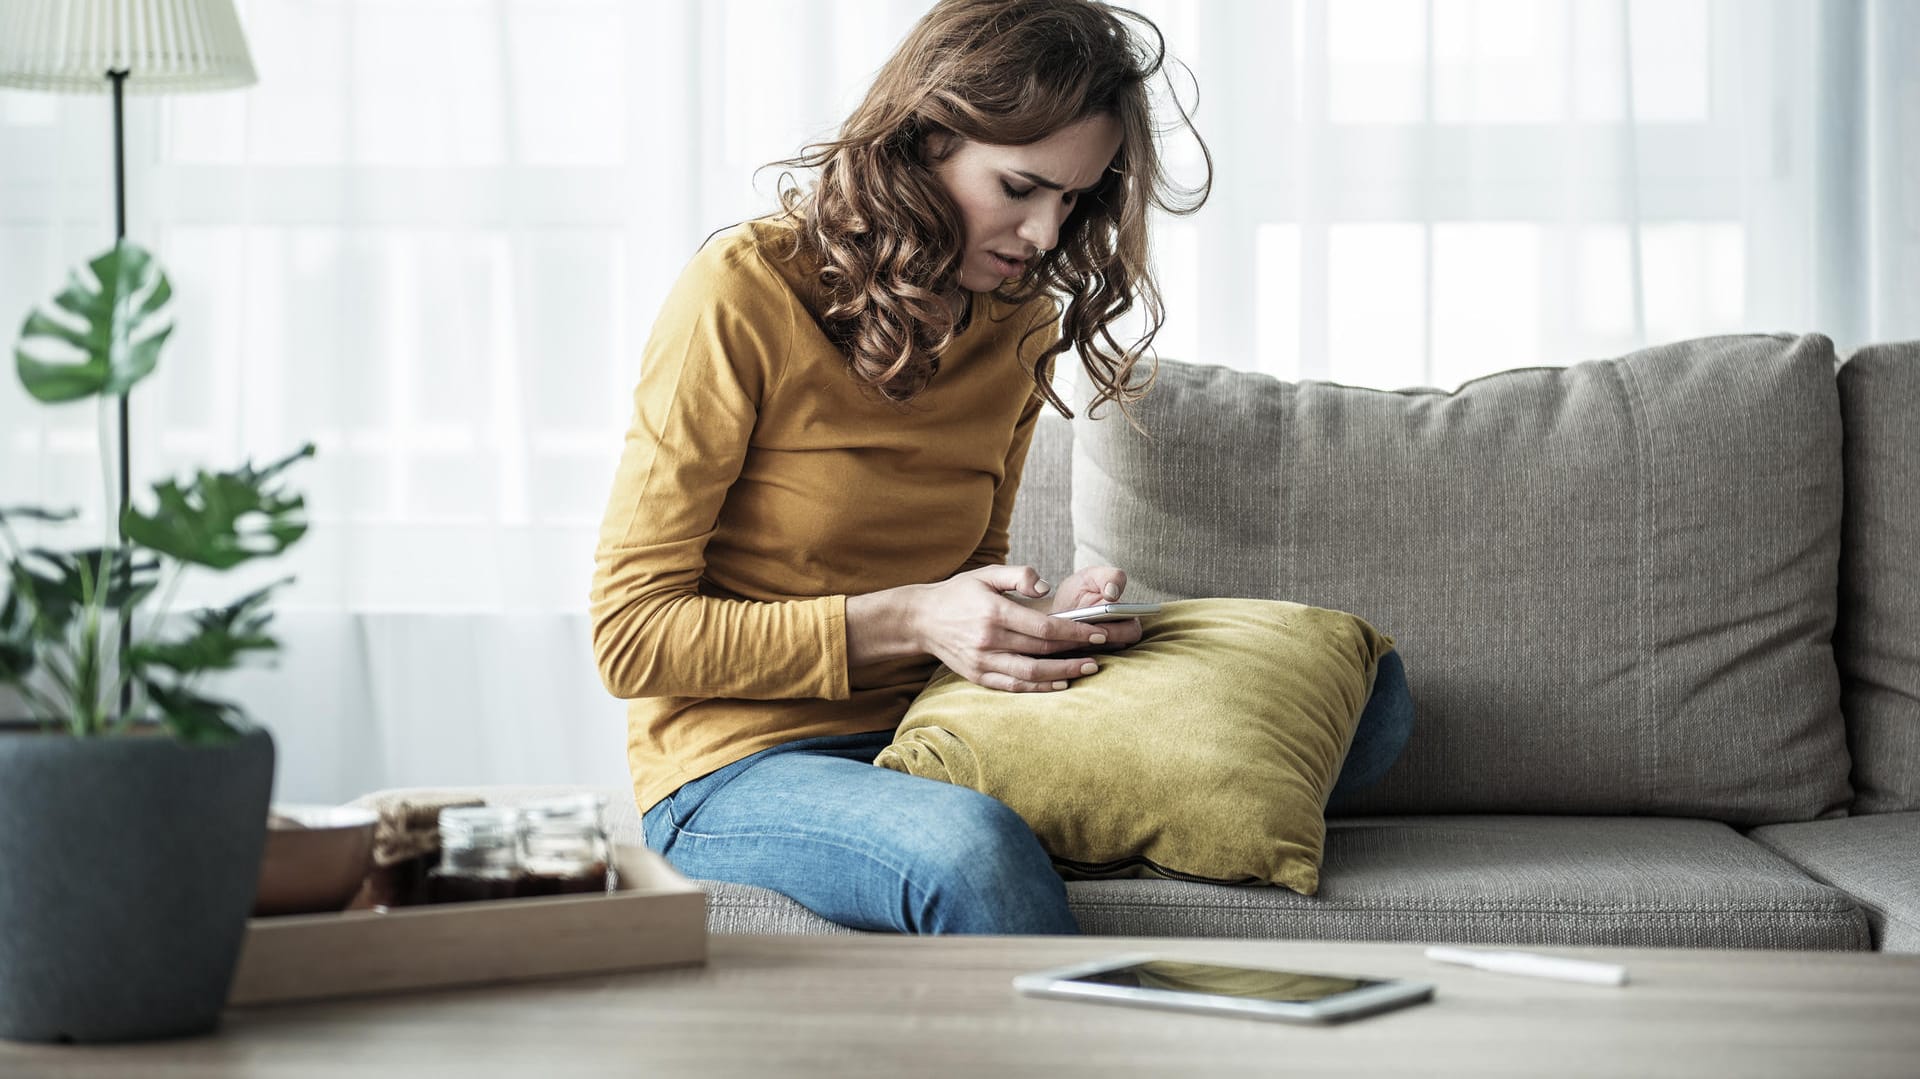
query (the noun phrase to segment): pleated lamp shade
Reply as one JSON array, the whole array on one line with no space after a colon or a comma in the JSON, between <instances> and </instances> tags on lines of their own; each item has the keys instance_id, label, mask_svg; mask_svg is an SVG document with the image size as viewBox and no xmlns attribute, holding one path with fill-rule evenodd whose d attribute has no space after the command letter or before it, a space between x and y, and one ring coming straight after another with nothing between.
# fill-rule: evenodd
<instances>
[{"instance_id":1,"label":"pleated lamp shade","mask_svg":"<svg viewBox=\"0 0 1920 1079\"><path fill-rule=\"evenodd\" d=\"M0 86L66 93L109 92L108 71L127 71L126 93L167 93L235 88L255 84L257 77L232 0L5 0L0 3Z\"/></svg>"}]
</instances>

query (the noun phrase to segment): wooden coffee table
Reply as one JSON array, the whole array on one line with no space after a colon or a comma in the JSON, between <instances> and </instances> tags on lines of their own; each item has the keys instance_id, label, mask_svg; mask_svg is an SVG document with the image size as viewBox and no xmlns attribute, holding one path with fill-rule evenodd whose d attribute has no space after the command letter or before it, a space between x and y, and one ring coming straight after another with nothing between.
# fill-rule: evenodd
<instances>
[{"instance_id":1,"label":"wooden coffee table","mask_svg":"<svg viewBox=\"0 0 1920 1079\"><path fill-rule=\"evenodd\" d=\"M1630 984L1603 988L1499 975L1432 963L1412 944L1092 938L717 937L706 966L321 1003L230 1009L216 1036L127 1046L59 1047L0 1043L0 1075L123 1076L512 1076L522 1079L648 1075L732 1076L1153 1075L1168 1076L1255 1074L1890 1076L1920 1075L1920 956L1855 953L1546 948L1532 950L1625 963ZM1019 996L1009 986L1014 974L1122 951L1157 951L1197 959L1420 978L1437 985L1434 1002L1338 1026L1308 1027Z\"/></svg>"}]
</instances>

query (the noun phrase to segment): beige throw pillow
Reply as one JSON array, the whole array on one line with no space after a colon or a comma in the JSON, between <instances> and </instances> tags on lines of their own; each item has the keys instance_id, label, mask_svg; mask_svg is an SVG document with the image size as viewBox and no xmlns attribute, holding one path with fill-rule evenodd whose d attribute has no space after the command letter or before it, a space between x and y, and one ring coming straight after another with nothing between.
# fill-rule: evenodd
<instances>
[{"instance_id":1,"label":"beige throw pillow","mask_svg":"<svg viewBox=\"0 0 1920 1079\"><path fill-rule=\"evenodd\" d=\"M1005 802L1025 819L1062 872L1072 876L1160 876L1212 883L1274 883L1308 895L1316 893L1325 832L1324 809L1371 689L1378 662L1394 641L1354 615L1287 602L1250 599L1202 599L1171 602L1143 621L1143 640L1118 653L1096 654L1102 669L1055 693L1013 693L981 687L942 668L912 705L877 765L973 788Z\"/></svg>"}]
</instances>

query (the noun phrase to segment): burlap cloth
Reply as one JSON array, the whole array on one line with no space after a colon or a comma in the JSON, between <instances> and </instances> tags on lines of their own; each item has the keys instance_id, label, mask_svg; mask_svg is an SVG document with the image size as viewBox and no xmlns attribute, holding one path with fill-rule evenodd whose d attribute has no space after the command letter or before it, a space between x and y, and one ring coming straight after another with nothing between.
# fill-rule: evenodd
<instances>
[{"instance_id":1,"label":"burlap cloth","mask_svg":"<svg viewBox=\"0 0 1920 1079\"><path fill-rule=\"evenodd\" d=\"M377 812L372 858L373 868L349 908L411 905L425 901L424 887L426 874L437 864L440 845L438 818L441 809L486 805L485 800L466 795L444 795L414 790L404 793L364 797L355 803Z\"/></svg>"}]
</instances>

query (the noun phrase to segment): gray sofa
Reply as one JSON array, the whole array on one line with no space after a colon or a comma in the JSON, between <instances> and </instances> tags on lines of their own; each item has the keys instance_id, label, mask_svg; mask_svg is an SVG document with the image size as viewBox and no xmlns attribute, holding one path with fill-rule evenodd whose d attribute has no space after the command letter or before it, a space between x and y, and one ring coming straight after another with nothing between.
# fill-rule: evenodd
<instances>
[{"instance_id":1,"label":"gray sofa","mask_svg":"<svg viewBox=\"0 0 1920 1079\"><path fill-rule=\"evenodd\" d=\"M1137 415L1153 438L1136 434L1110 406L1066 422L1047 413L1032 447L1015 516L1013 557L1057 578L1075 565L1114 564L1130 573L1129 599L1275 597L1357 612L1398 639L1420 716L1410 745L1389 776L1330 820L1320 894L1154 880L1070 881L1069 895L1085 932L1103 934L1920 951L1920 342L1861 349L1839 367L1827 338L1753 335L1692 341L1571 367L1510 370L1446 391L1377 391L1166 361ZM710 924L716 932L846 932L769 890L711 883ZM609 790L613 826L625 841L641 841L629 791ZM491 801L526 801L556 788L480 788Z\"/></svg>"}]
</instances>

